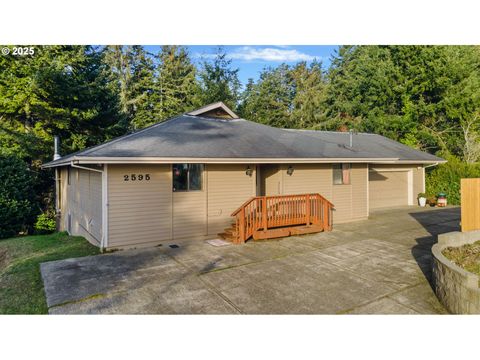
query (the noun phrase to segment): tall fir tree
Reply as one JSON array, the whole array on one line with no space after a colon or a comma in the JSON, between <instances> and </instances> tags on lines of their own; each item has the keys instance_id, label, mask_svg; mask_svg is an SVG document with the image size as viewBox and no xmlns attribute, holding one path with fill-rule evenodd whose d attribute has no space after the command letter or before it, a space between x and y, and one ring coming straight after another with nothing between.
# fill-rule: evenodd
<instances>
[{"instance_id":1,"label":"tall fir tree","mask_svg":"<svg viewBox=\"0 0 480 360\"><path fill-rule=\"evenodd\" d=\"M153 60L142 46L133 45L135 46L107 46L104 51L105 53L105 62L109 68L112 85L119 97L121 110L124 116L124 121L120 125L126 130L140 128L153 122L158 121L158 115L155 111L154 100L155 74L155 68Z\"/></svg>"},{"instance_id":2,"label":"tall fir tree","mask_svg":"<svg viewBox=\"0 0 480 360\"><path fill-rule=\"evenodd\" d=\"M53 135L60 135L63 155L102 142L120 134L117 125L121 118L117 94L110 88L102 52L90 46L36 46L34 55L21 57L9 56L0 56L0 156L15 157L36 177L34 189L35 197L29 205L39 210L38 205L45 209L52 205L53 194L52 189L53 184L51 171L40 171L41 164L52 159L53 151Z\"/></svg>"},{"instance_id":3,"label":"tall fir tree","mask_svg":"<svg viewBox=\"0 0 480 360\"><path fill-rule=\"evenodd\" d=\"M158 77L155 88L155 111L161 121L176 115L192 110L199 106L199 87L196 75L196 68L192 62L185 47L177 46L163 46L159 54Z\"/></svg>"},{"instance_id":4,"label":"tall fir tree","mask_svg":"<svg viewBox=\"0 0 480 360\"><path fill-rule=\"evenodd\" d=\"M295 94L290 69L288 65L283 64L275 68L267 68L262 71L257 82L250 81L247 86L242 98L242 103L240 107L241 114L244 118L268 125L279 127L292 127L291 116L292 104Z\"/></svg>"},{"instance_id":5,"label":"tall fir tree","mask_svg":"<svg viewBox=\"0 0 480 360\"><path fill-rule=\"evenodd\" d=\"M315 60L309 65L305 62L301 62L291 68L290 73L294 86L294 97L292 103L291 123L297 128L311 128L309 127L321 128L326 120L324 104L326 97L326 85L323 74L322 64Z\"/></svg>"},{"instance_id":6,"label":"tall fir tree","mask_svg":"<svg viewBox=\"0 0 480 360\"><path fill-rule=\"evenodd\" d=\"M475 142L479 135L479 130L475 120L480 107L478 91L480 87L480 65L479 48L474 46L345 46L340 48L332 63L329 74L328 94L326 104L329 118L363 131L379 133L417 148L446 155L453 154L473 162L478 158Z\"/></svg>"},{"instance_id":7,"label":"tall fir tree","mask_svg":"<svg viewBox=\"0 0 480 360\"><path fill-rule=\"evenodd\" d=\"M75 151L98 143L116 135L115 127L119 120L118 97L109 87L101 52L89 46L37 46L34 55L21 57L7 56L0 57L0 147L4 153L14 153L28 162L34 161L38 164L50 159L54 135L61 135L64 152Z\"/></svg>"},{"instance_id":8,"label":"tall fir tree","mask_svg":"<svg viewBox=\"0 0 480 360\"><path fill-rule=\"evenodd\" d=\"M213 102L222 101L228 106L233 109L237 108L240 95L241 85L238 76L239 68L232 68L232 60L228 58L226 53L223 48L219 47L213 61L204 61L199 75L201 88L200 99L203 106Z\"/></svg>"}]
</instances>

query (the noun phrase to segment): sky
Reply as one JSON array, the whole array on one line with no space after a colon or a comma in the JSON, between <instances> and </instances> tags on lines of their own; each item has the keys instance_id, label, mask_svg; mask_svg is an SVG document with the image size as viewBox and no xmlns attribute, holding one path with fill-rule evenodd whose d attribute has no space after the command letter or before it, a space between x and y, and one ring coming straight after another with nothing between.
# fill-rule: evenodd
<instances>
[{"instance_id":1,"label":"sky","mask_svg":"<svg viewBox=\"0 0 480 360\"><path fill-rule=\"evenodd\" d=\"M307 61L308 63L316 59L322 63L325 70L330 64L330 58L338 47L333 45L310 45L302 46L296 45L292 46L266 45L229 45L223 47L232 61L232 66L239 69L239 78L244 86L249 78L258 79L260 71L266 67L270 66L275 67L282 63L294 64L300 61ZM193 45L187 47L193 61L198 64L204 59L212 58L216 52L218 46L206 45ZM157 53L161 46L144 46L150 52Z\"/></svg>"}]
</instances>

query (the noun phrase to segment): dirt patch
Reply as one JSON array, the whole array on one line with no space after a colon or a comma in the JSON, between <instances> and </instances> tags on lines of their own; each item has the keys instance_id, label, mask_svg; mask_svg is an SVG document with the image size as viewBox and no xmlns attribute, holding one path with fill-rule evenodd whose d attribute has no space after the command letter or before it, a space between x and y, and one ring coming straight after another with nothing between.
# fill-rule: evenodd
<instances>
[{"instance_id":1,"label":"dirt patch","mask_svg":"<svg viewBox=\"0 0 480 360\"><path fill-rule=\"evenodd\" d=\"M480 240L472 244L466 244L462 246L458 247L449 247L443 250L442 254L457 265L468 271L478 275L480 275Z\"/></svg>"}]
</instances>

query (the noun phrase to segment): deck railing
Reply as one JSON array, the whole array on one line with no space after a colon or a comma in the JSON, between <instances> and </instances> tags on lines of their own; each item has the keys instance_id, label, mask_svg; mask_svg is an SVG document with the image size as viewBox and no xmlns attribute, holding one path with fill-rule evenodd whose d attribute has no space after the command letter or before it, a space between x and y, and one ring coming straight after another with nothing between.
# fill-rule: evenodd
<instances>
[{"instance_id":1,"label":"deck railing","mask_svg":"<svg viewBox=\"0 0 480 360\"><path fill-rule=\"evenodd\" d=\"M304 225L318 225L322 226L324 231L330 231L332 227L332 216L333 204L318 193L308 194L269 196L261 196L253 197L246 202L230 215L235 217L235 243L243 243L253 235L256 231L289 226Z\"/></svg>"}]
</instances>

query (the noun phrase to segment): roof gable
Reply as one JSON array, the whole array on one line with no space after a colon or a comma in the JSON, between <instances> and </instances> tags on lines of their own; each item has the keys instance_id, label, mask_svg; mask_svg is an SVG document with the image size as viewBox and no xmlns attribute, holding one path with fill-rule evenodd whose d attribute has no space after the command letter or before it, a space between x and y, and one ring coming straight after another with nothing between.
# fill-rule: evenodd
<instances>
[{"instance_id":1,"label":"roof gable","mask_svg":"<svg viewBox=\"0 0 480 360\"><path fill-rule=\"evenodd\" d=\"M195 110L188 113L188 115L214 118L229 119L236 119L240 117L236 114L222 102L216 102Z\"/></svg>"}]
</instances>

